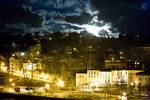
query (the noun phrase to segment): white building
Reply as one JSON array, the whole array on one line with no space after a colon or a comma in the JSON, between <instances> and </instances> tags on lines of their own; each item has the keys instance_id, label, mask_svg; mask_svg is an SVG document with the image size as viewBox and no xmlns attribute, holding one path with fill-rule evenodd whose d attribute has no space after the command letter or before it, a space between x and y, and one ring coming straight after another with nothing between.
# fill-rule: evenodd
<instances>
[{"instance_id":1,"label":"white building","mask_svg":"<svg viewBox=\"0 0 150 100\"><path fill-rule=\"evenodd\" d=\"M111 84L112 80L111 79L111 71L107 71L93 70L87 70L87 79L91 87L92 86L102 86L107 84Z\"/></svg>"},{"instance_id":2,"label":"white building","mask_svg":"<svg viewBox=\"0 0 150 100\"><path fill-rule=\"evenodd\" d=\"M119 84L129 84L130 86L131 82L133 84L137 83L137 78L136 73L141 71L137 70L114 70L108 71L92 70L87 70L87 73L76 73L76 87L81 90L87 91L88 89L88 91L94 87L101 87L110 85Z\"/></svg>"},{"instance_id":3,"label":"white building","mask_svg":"<svg viewBox=\"0 0 150 100\"><path fill-rule=\"evenodd\" d=\"M98 86L99 85L100 75L100 71L98 70L87 70L87 74L86 74L88 82L89 85L90 83L90 86Z\"/></svg>"},{"instance_id":4,"label":"white building","mask_svg":"<svg viewBox=\"0 0 150 100\"><path fill-rule=\"evenodd\" d=\"M83 91L90 91L91 89L91 87L92 86L88 85L89 81L87 77L87 73L76 73L76 85L78 90Z\"/></svg>"},{"instance_id":5,"label":"white building","mask_svg":"<svg viewBox=\"0 0 150 100\"><path fill-rule=\"evenodd\" d=\"M87 70L87 73L76 73L76 86L79 90L83 91L81 90L86 91L91 91L92 89L92 87L99 87L104 86L110 84L111 84L112 81L111 78L112 80L111 75L111 71L107 71L93 70Z\"/></svg>"},{"instance_id":6,"label":"white building","mask_svg":"<svg viewBox=\"0 0 150 100\"><path fill-rule=\"evenodd\" d=\"M112 83L115 84L121 83L122 84L128 84L128 74L129 70L113 70L111 71L112 75Z\"/></svg>"}]
</instances>

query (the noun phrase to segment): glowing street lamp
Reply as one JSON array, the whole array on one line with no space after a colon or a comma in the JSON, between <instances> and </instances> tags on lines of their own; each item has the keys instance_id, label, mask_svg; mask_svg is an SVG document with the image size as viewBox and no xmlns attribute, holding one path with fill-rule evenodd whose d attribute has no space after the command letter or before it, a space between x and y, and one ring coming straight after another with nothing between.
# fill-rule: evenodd
<instances>
[{"instance_id":1,"label":"glowing street lamp","mask_svg":"<svg viewBox=\"0 0 150 100\"><path fill-rule=\"evenodd\" d=\"M123 96L126 96L127 93L123 93Z\"/></svg>"},{"instance_id":2,"label":"glowing street lamp","mask_svg":"<svg viewBox=\"0 0 150 100\"><path fill-rule=\"evenodd\" d=\"M22 51L20 55L22 56L25 56L25 53L23 52Z\"/></svg>"},{"instance_id":3,"label":"glowing street lamp","mask_svg":"<svg viewBox=\"0 0 150 100\"><path fill-rule=\"evenodd\" d=\"M15 86L17 84L13 83L12 82L11 86Z\"/></svg>"},{"instance_id":4,"label":"glowing street lamp","mask_svg":"<svg viewBox=\"0 0 150 100\"><path fill-rule=\"evenodd\" d=\"M127 93L123 93L123 97L122 95L121 100L127 100L127 95L126 97Z\"/></svg>"},{"instance_id":5,"label":"glowing street lamp","mask_svg":"<svg viewBox=\"0 0 150 100\"><path fill-rule=\"evenodd\" d=\"M138 86L139 82L140 81L135 80L135 85Z\"/></svg>"},{"instance_id":6,"label":"glowing street lamp","mask_svg":"<svg viewBox=\"0 0 150 100\"><path fill-rule=\"evenodd\" d=\"M45 85L46 90L47 89L51 88L50 87L50 86L47 82Z\"/></svg>"},{"instance_id":7,"label":"glowing street lamp","mask_svg":"<svg viewBox=\"0 0 150 100\"><path fill-rule=\"evenodd\" d=\"M60 87L64 87L65 85L63 80L58 79L57 86Z\"/></svg>"},{"instance_id":8,"label":"glowing street lamp","mask_svg":"<svg viewBox=\"0 0 150 100\"><path fill-rule=\"evenodd\" d=\"M31 64L30 63L27 67L28 70L32 70L33 65Z\"/></svg>"},{"instance_id":9,"label":"glowing street lamp","mask_svg":"<svg viewBox=\"0 0 150 100\"><path fill-rule=\"evenodd\" d=\"M120 100L121 98L121 96L118 96L118 99Z\"/></svg>"},{"instance_id":10,"label":"glowing street lamp","mask_svg":"<svg viewBox=\"0 0 150 100\"><path fill-rule=\"evenodd\" d=\"M11 78L10 77L9 82L12 82L14 80Z\"/></svg>"},{"instance_id":11,"label":"glowing street lamp","mask_svg":"<svg viewBox=\"0 0 150 100\"><path fill-rule=\"evenodd\" d=\"M133 83L129 84L132 86L135 84Z\"/></svg>"}]
</instances>

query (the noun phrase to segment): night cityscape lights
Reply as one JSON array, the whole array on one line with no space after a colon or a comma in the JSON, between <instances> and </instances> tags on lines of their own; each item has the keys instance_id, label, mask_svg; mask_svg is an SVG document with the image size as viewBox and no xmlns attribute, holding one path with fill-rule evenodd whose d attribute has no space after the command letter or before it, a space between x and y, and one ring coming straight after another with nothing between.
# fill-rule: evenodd
<instances>
[{"instance_id":1,"label":"night cityscape lights","mask_svg":"<svg viewBox=\"0 0 150 100\"><path fill-rule=\"evenodd\" d=\"M0 0L0 100L25 100L29 99L34 100L90 100L150 100L150 24L150 0Z\"/></svg>"},{"instance_id":2,"label":"night cityscape lights","mask_svg":"<svg viewBox=\"0 0 150 100\"><path fill-rule=\"evenodd\" d=\"M108 52L107 56L104 60L103 68L97 68L94 65L95 61L94 57L94 53L98 53L95 49L100 50L99 47L92 44L93 40L90 44L83 41L85 39L78 36L80 41L80 47L76 46L66 46L60 54L60 49L53 49L50 51L51 55L42 54L42 45L45 45L46 42L42 43L38 41L37 43L33 45L27 50L23 52L21 51L13 51L7 63L3 56L0 61L0 74L4 77L1 89L2 93L24 94L29 95L36 95L49 97L56 98L54 97L61 98L84 99L89 98L93 99L100 98L110 98L114 99L127 100L131 98L138 98L144 99L148 97L148 91L147 89L149 85L150 76L148 71L146 71L147 68L142 60L134 58L129 59L130 55L127 54L125 50L119 49L116 54L113 53L113 49L108 48ZM72 36L80 34L73 33ZM137 52L133 53L134 51L133 49L132 54L137 54ZM54 38L52 40L48 40L48 42L52 42ZM146 50L144 49L140 47L140 50ZM81 43L85 43L84 45ZM139 49L139 47L136 48Z\"/></svg>"}]
</instances>

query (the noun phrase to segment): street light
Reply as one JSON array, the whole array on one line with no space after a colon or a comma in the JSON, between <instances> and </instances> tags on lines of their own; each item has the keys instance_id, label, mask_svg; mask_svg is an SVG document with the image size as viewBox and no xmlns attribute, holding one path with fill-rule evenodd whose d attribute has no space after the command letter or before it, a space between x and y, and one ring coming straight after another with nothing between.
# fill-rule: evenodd
<instances>
[{"instance_id":1,"label":"street light","mask_svg":"<svg viewBox=\"0 0 150 100\"><path fill-rule=\"evenodd\" d=\"M51 88L50 87L50 86L47 82L45 85L46 90L47 89Z\"/></svg>"},{"instance_id":2,"label":"street light","mask_svg":"<svg viewBox=\"0 0 150 100\"><path fill-rule=\"evenodd\" d=\"M12 82L14 80L11 78L10 77L9 82Z\"/></svg>"},{"instance_id":3,"label":"street light","mask_svg":"<svg viewBox=\"0 0 150 100\"><path fill-rule=\"evenodd\" d=\"M131 86L135 85L133 84L135 83L130 83Z\"/></svg>"},{"instance_id":4,"label":"street light","mask_svg":"<svg viewBox=\"0 0 150 100\"><path fill-rule=\"evenodd\" d=\"M58 78L57 86L60 87L64 87L65 85L63 80L59 79Z\"/></svg>"},{"instance_id":5,"label":"street light","mask_svg":"<svg viewBox=\"0 0 150 100\"><path fill-rule=\"evenodd\" d=\"M28 70L32 70L33 65L31 64L30 63L27 67Z\"/></svg>"},{"instance_id":6,"label":"street light","mask_svg":"<svg viewBox=\"0 0 150 100\"><path fill-rule=\"evenodd\" d=\"M17 84L13 83L12 82L11 86L15 86Z\"/></svg>"},{"instance_id":7,"label":"street light","mask_svg":"<svg viewBox=\"0 0 150 100\"><path fill-rule=\"evenodd\" d=\"M127 100L127 96L123 94L123 97L122 95L121 100Z\"/></svg>"},{"instance_id":8,"label":"street light","mask_svg":"<svg viewBox=\"0 0 150 100\"><path fill-rule=\"evenodd\" d=\"M120 94L118 97L119 100L121 99L121 98Z\"/></svg>"},{"instance_id":9,"label":"street light","mask_svg":"<svg viewBox=\"0 0 150 100\"><path fill-rule=\"evenodd\" d=\"M20 53L21 56L25 56L25 53L23 52Z\"/></svg>"},{"instance_id":10,"label":"street light","mask_svg":"<svg viewBox=\"0 0 150 100\"><path fill-rule=\"evenodd\" d=\"M127 93L123 93L123 96L126 96Z\"/></svg>"},{"instance_id":11,"label":"street light","mask_svg":"<svg viewBox=\"0 0 150 100\"><path fill-rule=\"evenodd\" d=\"M139 82L138 80L135 80L135 85L138 86Z\"/></svg>"}]
</instances>

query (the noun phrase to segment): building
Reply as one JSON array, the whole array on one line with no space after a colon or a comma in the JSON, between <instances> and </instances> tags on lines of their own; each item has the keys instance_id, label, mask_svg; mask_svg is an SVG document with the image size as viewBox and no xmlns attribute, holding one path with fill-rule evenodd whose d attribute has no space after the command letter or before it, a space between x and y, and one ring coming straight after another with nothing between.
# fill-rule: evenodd
<instances>
[{"instance_id":1,"label":"building","mask_svg":"<svg viewBox=\"0 0 150 100\"><path fill-rule=\"evenodd\" d=\"M128 85L132 84L134 84L132 85L137 84L137 78L136 73L141 72L138 70L107 70L103 71L97 70L87 70L87 73L76 73L76 87L80 90L88 90L88 92L91 88L92 89L96 87L102 87L111 85L120 84L118 85L124 84Z\"/></svg>"},{"instance_id":2,"label":"building","mask_svg":"<svg viewBox=\"0 0 150 100\"><path fill-rule=\"evenodd\" d=\"M9 69L11 73L13 70L21 70L22 66L22 62L21 61L17 56L12 56L9 60Z\"/></svg>"},{"instance_id":3,"label":"building","mask_svg":"<svg viewBox=\"0 0 150 100\"><path fill-rule=\"evenodd\" d=\"M24 62L23 65L23 69L27 71L28 72L34 71L34 73L39 74L41 74L42 68L42 66L40 62L34 62L26 61L28 62Z\"/></svg>"},{"instance_id":4,"label":"building","mask_svg":"<svg viewBox=\"0 0 150 100\"><path fill-rule=\"evenodd\" d=\"M128 84L128 72L130 71L126 70L114 70L110 71L113 73L111 73L112 77L112 83L115 84Z\"/></svg>"},{"instance_id":5,"label":"building","mask_svg":"<svg viewBox=\"0 0 150 100\"><path fill-rule=\"evenodd\" d=\"M136 85L137 84L138 78L136 74L143 71L144 70L129 70L128 73L128 81L129 85Z\"/></svg>"},{"instance_id":6,"label":"building","mask_svg":"<svg viewBox=\"0 0 150 100\"><path fill-rule=\"evenodd\" d=\"M99 85L103 86L101 85L111 84L111 72L110 71L106 71L94 70L87 70L87 79L91 87L92 86L101 86Z\"/></svg>"},{"instance_id":7,"label":"building","mask_svg":"<svg viewBox=\"0 0 150 100\"><path fill-rule=\"evenodd\" d=\"M105 68L110 69L114 69L127 68L127 64L125 60L120 60L110 59L106 59L104 60L105 64Z\"/></svg>"},{"instance_id":8,"label":"building","mask_svg":"<svg viewBox=\"0 0 150 100\"><path fill-rule=\"evenodd\" d=\"M5 63L6 63L6 62L5 58L1 55L0 56L0 72L7 72L8 70L8 68Z\"/></svg>"},{"instance_id":9,"label":"building","mask_svg":"<svg viewBox=\"0 0 150 100\"><path fill-rule=\"evenodd\" d=\"M78 89L78 90L83 91L81 90L86 91L87 91L91 90L88 84L89 83L87 77L87 73L76 73L76 85Z\"/></svg>"},{"instance_id":10,"label":"building","mask_svg":"<svg viewBox=\"0 0 150 100\"><path fill-rule=\"evenodd\" d=\"M149 56L150 54L150 47L140 47L138 48L144 52L144 56Z\"/></svg>"},{"instance_id":11,"label":"building","mask_svg":"<svg viewBox=\"0 0 150 100\"><path fill-rule=\"evenodd\" d=\"M136 85L139 86L149 86L150 84L150 72L149 72L145 71L147 72L142 72L136 73L137 78Z\"/></svg>"}]
</instances>

